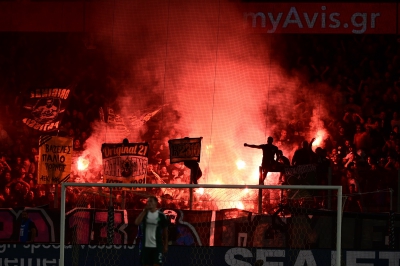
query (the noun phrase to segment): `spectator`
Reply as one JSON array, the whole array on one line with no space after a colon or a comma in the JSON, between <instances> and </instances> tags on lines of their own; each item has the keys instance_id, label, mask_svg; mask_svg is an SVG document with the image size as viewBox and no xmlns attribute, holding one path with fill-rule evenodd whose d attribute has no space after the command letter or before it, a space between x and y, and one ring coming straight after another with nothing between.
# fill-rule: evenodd
<instances>
[{"instance_id":1,"label":"spectator","mask_svg":"<svg viewBox=\"0 0 400 266\"><path fill-rule=\"evenodd\" d=\"M13 143L11 138L9 137L8 133L0 123L0 148L1 150L5 150L9 148L10 148Z\"/></svg>"},{"instance_id":2,"label":"spectator","mask_svg":"<svg viewBox=\"0 0 400 266\"><path fill-rule=\"evenodd\" d=\"M361 124L357 124L356 127L356 132L354 135L354 137L353 144L356 150L356 151L361 150L365 151L368 150L369 150L368 141L368 135L363 129Z\"/></svg>"},{"instance_id":3,"label":"spectator","mask_svg":"<svg viewBox=\"0 0 400 266\"><path fill-rule=\"evenodd\" d=\"M7 171L5 172L3 172L0 176L0 192L3 192L5 188L11 181L11 172Z\"/></svg>"},{"instance_id":4,"label":"spectator","mask_svg":"<svg viewBox=\"0 0 400 266\"><path fill-rule=\"evenodd\" d=\"M170 184L170 175L167 170L167 167L166 166L162 166L159 174L161 178L164 182L168 184L169 182Z\"/></svg>"},{"instance_id":5,"label":"spectator","mask_svg":"<svg viewBox=\"0 0 400 266\"><path fill-rule=\"evenodd\" d=\"M73 150L78 152L83 151L83 146L82 148L81 143L79 139L75 139L73 143Z\"/></svg>"},{"instance_id":6,"label":"spectator","mask_svg":"<svg viewBox=\"0 0 400 266\"><path fill-rule=\"evenodd\" d=\"M362 212L363 210L361 203L360 196L357 192L354 184L349 184L348 187L348 195L347 195L344 207L344 211L349 212Z\"/></svg>"},{"instance_id":7,"label":"spectator","mask_svg":"<svg viewBox=\"0 0 400 266\"><path fill-rule=\"evenodd\" d=\"M26 211L22 211L21 215L20 224L20 228L19 233L20 231L19 238L19 242L22 243L31 243L35 242L35 238L37 237L37 229L35 223L28 217L28 213Z\"/></svg>"},{"instance_id":8,"label":"spectator","mask_svg":"<svg viewBox=\"0 0 400 266\"><path fill-rule=\"evenodd\" d=\"M394 112L393 113L391 123L392 131L396 126L399 127L400 125L400 118L397 111L396 111Z\"/></svg>"},{"instance_id":9,"label":"spectator","mask_svg":"<svg viewBox=\"0 0 400 266\"><path fill-rule=\"evenodd\" d=\"M387 115L385 111L381 111L379 114L378 118L377 116L378 123L380 130L382 133L384 137L388 137L390 133L392 128L390 122L391 124L391 122Z\"/></svg>"},{"instance_id":10,"label":"spectator","mask_svg":"<svg viewBox=\"0 0 400 266\"><path fill-rule=\"evenodd\" d=\"M385 154L393 153L395 150L396 142L397 142L396 138L396 134L395 132L391 132L389 136L389 139L387 140L386 141L382 149L382 150L384 153Z\"/></svg>"},{"instance_id":11,"label":"spectator","mask_svg":"<svg viewBox=\"0 0 400 266\"><path fill-rule=\"evenodd\" d=\"M12 170L10 166L7 162L4 154L1 154L0 157L0 175L4 172L8 172Z\"/></svg>"},{"instance_id":12,"label":"spectator","mask_svg":"<svg viewBox=\"0 0 400 266\"><path fill-rule=\"evenodd\" d=\"M295 166L307 164L311 163L311 159L312 155L311 145L309 145L307 141L303 141L301 145L301 148L297 149L294 154L292 160L292 165Z\"/></svg>"}]
</instances>

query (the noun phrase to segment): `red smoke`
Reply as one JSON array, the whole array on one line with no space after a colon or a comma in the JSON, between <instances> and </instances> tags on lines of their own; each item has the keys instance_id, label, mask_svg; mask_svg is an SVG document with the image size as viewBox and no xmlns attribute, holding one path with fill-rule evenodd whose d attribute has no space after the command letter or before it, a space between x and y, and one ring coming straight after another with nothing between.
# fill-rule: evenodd
<instances>
[{"instance_id":1,"label":"red smoke","mask_svg":"<svg viewBox=\"0 0 400 266\"><path fill-rule=\"evenodd\" d=\"M173 128L178 132L178 136L203 137L201 161L200 165L204 173L201 183L232 184L258 184L258 167L261 163L262 151L245 148L242 143L262 144L268 136L273 136L288 124L300 121L308 122L309 133L304 139L316 138L315 145L320 144L327 133L321 120L328 116L324 109L323 99L310 92L314 89L303 85L297 74L293 73L289 75L281 69L279 60L273 56L277 53L272 48L274 35L260 35L250 34L244 26L242 15L234 2L228 1L137 1L123 0L110 2L115 14L114 22L97 29L96 36L100 43L104 42L109 49L108 57L113 73L119 73L113 77L112 88L119 93L119 112L126 125L126 130L106 129L104 122L98 125L88 145L88 151L96 160L95 166L100 164L100 145L105 142L121 142L124 137L128 137L131 142L142 141L140 135L148 129L147 124L138 127L130 124L129 117L139 117L143 110L155 110L161 106L159 126L165 131ZM277 175L269 175L266 183L273 184L277 182ZM283 151L290 158L296 145ZM241 160L240 167L236 165Z\"/></svg>"}]
</instances>

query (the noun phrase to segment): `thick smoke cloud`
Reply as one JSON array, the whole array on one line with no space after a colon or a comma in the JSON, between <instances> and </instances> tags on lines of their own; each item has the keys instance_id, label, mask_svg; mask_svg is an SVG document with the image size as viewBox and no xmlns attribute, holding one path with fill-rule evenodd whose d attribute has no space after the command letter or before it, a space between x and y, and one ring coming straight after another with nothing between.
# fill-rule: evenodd
<instances>
[{"instance_id":1,"label":"thick smoke cloud","mask_svg":"<svg viewBox=\"0 0 400 266\"><path fill-rule=\"evenodd\" d=\"M126 126L126 131L119 131L101 126L97 127L96 141L92 141L94 151L97 142L99 146L104 141L121 141L124 136L129 137L130 141L141 141L144 133L153 126L161 126L165 135L173 128L180 137L203 137L201 166L204 171L205 182L210 183L243 184L258 184L258 166L261 162L262 151L242 147L244 142L258 144L265 143L267 136L274 136L289 124L300 121L308 125L310 133L302 138L309 139L319 132L326 135L322 120L330 115L324 110L323 98L313 91L317 88L304 85L300 74L289 74L281 69L280 62L272 56L277 52L271 46L273 35L259 35L251 34L246 27L240 10L234 2L226 1L110 1L108 4L113 16L110 23L95 29L97 39L106 51L113 76L112 89L120 95L113 107L117 110ZM156 115L141 127L132 126L132 119L161 108ZM246 163L245 169L239 170L235 164L239 159ZM293 152L294 147L285 148L284 152L288 157ZM97 10L87 10L94 14Z\"/></svg>"}]
</instances>

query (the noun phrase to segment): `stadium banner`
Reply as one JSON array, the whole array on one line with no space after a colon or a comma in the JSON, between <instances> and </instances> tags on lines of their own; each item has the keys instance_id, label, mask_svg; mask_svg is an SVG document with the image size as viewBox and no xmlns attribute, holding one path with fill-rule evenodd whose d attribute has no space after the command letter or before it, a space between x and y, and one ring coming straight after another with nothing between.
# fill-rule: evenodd
<instances>
[{"instance_id":1,"label":"stadium banner","mask_svg":"<svg viewBox=\"0 0 400 266\"><path fill-rule=\"evenodd\" d=\"M105 143L101 146L103 169L103 183L135 183L142 184L146 183L146 179L148 162L148 153L149 147L148 143ZM129 190L145 190L145 188L133 188Z\"/></svg>"},{"instance_id":2,"label":"stadium banner","mask_svg":"<svg viewBox=\"0 0 400 266\"><path fill-rule=\"evenodd\" d=\"M42 135L39 140L39 149L38 172L38 184L58 184L64 182L68 180L70 176L73 150L73 139L67 137L47 136Z\"/></svg>"},{"instance_id":3,"label":"stadium banner","mask_svg":"<svg viewBox=\"0 0 400 266\"><path fill-rule=\"evenodd\" d=\"M258 248L266 247L280 249L294 248L291 243L287 230L295 228L302 236L309 231L317 235L317 242L310 244L305 236L300 238L305 241L295 241L296 249L335 249L335 231L336 215L330 211L314 211L307 213L293 221L292 217L278 217L267 214L259 214L237 209L227 209L216 211L182 210L176 209L161 209L171 222L169 229L169 239L172 245L205 247L214 246ZM342 249L390 249L386 242L388 214L354 213L343 213L343 220ZM104 228L107 224L107 209L85 208L80 207L71 209L65 214L65 235L66 243L72 243L75 235L81 245L102 243L104 239ZM40 243L59 243L60 221L60 210L44 208L25 208L29 217L35 224L38 230L38 235L34 241ZM142 210L120 210L115 209L114 214L115 220L114 225L115 231L114 244L128 245L134 243L138 232L138 227L133 223ZM0 243L14 243L18 241L20 216L22 209L0 208ZM400 215L395 215L394 220L394 228L395 236L399 235L400 229ZM396 249L400 250L400 240L396 236L395 244Z\"/></svg>"},{"instance_id":4,"label":"stadium banner","mask_svg":"<svg viewBox=\"0 0 400 266\"><path fill-rule=\"evenodd\" d=\"M163 266L211 265L232 266L236 265L249 266L256 265L256 261L262 261L264 265L336 265L335 260L335 251L328 249L299 250L295 249L252 248L240 247L192 247L170 246L168 252L164 258ZM139 250L137 246L132 244L128 245L78 245L80 246L68 245L65 246L65 258L64 265L104 265L104 259L111 260L113 265L139 265ZM0 265L28 265L37 266L42 265L51 266L55 266L59 265L59 244L45 244L35 243L33 244L0 244ZM342 265L360 265L377 266L398 265L400 252L392 250L370 250L366 251L354 250L342 250Z\"/></svg>"},{"instance_id":5,"label":"stadium banner","mask_svg":"<svg viewBox=\"0 0 400 266\"><path fill-rule=\"evenodd\" d=\"M67 106L70 93L70 88L48 88L46 89L36 89L31 91L23 106L22 115L22 122L29 127L38 131L45 132L57 131L60 127L64 112Z\"/></svg>"},{"instance_id":6,"label":"stadium banner","mask_svg":"<svg viewBox=\"0 0 400 266\"><path fill-rule=\"evenodd\" d=\"M200 162L201 147L201 143L202 137L196 138L191 138L185 137L187 138L169 140L170 159L170 163L176 163L184 161L195 161Z\"/></svg>"}]
</instances>

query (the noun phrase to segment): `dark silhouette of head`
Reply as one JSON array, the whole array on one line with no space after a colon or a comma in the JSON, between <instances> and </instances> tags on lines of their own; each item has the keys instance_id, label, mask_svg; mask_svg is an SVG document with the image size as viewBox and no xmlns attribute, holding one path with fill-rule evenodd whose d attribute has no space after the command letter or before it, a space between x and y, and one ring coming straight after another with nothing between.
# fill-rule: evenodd
<instances>
[{"instance_id":1,"label":"dark silhouette of head","mask_svg":"<svg viewBox=\"0 0 400 266\"><path fill-rule=\"evenodd\" d=\"M267 139L267 143L270 144L274 143L273 142L273 138L272 137L268 137Z\"/></svg>"},{"instance_id":2,"label":"dark silhouette of head","mask_svg":"<svg viewBox=\"0 0 400 266\"><path fill-rule=\"evenodd\" d=\"M307 141L303 141L302 144L302 148L308 148L308 142Z\"/></svg>"}]
</instances>

